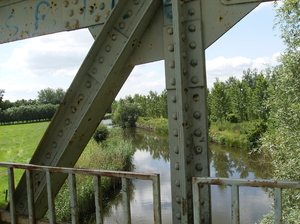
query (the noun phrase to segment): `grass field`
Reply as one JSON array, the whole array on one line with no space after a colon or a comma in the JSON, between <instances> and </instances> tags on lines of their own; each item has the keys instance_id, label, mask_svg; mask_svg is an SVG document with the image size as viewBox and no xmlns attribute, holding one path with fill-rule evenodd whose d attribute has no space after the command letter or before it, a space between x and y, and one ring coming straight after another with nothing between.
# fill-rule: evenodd
<instances>
[{"instance_id":1,"label":"grass field","mask_svg":"<svg viewBox=\"0 0 300 224\"><path fill-rule=\"evenodd\" d=\"M28 163L38 144L49 123L50 122L44 122L40 123L34 123L26 124L10 125L0 126L0 162ZM6 197L7 181L6 168L0 168L0 208L4 207L6 203L5 201ZM23 172L22 170L15 170L15 177L17 182L19 180Z\"/></svg>"}]
</instances>

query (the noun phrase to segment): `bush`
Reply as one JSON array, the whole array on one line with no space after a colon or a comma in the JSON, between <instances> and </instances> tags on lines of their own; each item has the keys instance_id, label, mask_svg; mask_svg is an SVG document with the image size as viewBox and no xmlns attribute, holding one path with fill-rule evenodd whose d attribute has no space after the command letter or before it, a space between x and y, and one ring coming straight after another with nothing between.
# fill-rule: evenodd
<instances>
[{"instance_id":1,"label":"bush","mask_svg":"<svg viewBox=\"0 0 300 224\"><path fill-rule=\"evenodd\" d=\"M93 136L93 138L98 144L104 141L108 138L109 132L106 125L102 124L101 123L95 132Z\"/></svg>"},{"instance_id":2,"label":"bush","mask_svg":"<svg viewBox=\"0 0 300 224\"><path fill-rule=\"evenodd\" d=\"M261 139L264 133L266 132L267 128L267 124L263 122L259 122L261 123L257 123L253 129L249 131L247 135L248 145L248 149L252 151L253 150L257 150L261 145Z\"/></svg>"}]
</instances>

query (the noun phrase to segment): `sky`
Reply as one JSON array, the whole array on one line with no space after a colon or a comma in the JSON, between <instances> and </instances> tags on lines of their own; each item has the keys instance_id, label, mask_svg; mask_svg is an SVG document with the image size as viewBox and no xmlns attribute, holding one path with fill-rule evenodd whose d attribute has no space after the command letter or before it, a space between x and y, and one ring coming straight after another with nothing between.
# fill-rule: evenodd
<instances>
[{"instance_id":1,"label":"sky","mask_svg":"<svg viewBox=\"0 0 300 224\"><path fill-rule=\"evenodd\" d=\"M38 95L38 91L49 87L54 89L59 88L67 89L71 83L87 53L93 42L93 38L87 29L68 32L63 32L4 44L0 44L0 89L5 89L4 100L9 100L12 102L22 99L36 99ZM268 65L272 66L278 64L277 57L283 52L285 48L281 39L279 29L273 29L275 13L271 2L262 3L206 50L207 86L211 88L217 77L223 82L231 76L241 78L244 70L257 68L259 71L263 69ZM128 79L119 93L117 99L136 94L147 95L150 90L160 93L165 89L165 83L164 60L136 66L130 75Z\"/></svg>"}]
</instances>

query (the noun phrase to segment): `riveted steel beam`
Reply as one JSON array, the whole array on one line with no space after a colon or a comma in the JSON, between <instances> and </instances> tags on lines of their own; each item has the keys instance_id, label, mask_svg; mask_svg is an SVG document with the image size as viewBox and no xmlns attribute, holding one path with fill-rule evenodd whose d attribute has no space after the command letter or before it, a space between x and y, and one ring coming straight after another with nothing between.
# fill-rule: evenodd
<instances>
[{"instance_id":1,"label":"riveted steel beam","mask_svg":"<svg viewBox=\"0 0 300 224\"><path fill-rule=\"evenodd\" d=\"M203 39L200 1L192 1L188 2L180 1L165 2L164 11L166 13L164 33L165 39L165 57L166 83L168 95L169 131L172 192L173 223L193 223L192 176L204 176L206 177L210 175L208 155L208 134L207 111L207 104L204 45L203 44ZM206 223L210 223L211 219L210 214L210 188L205 186L205 193L203 198L202 209L203 214L201 215Z\"/></svg>"},{"instance_id":2,"label":"riveted steel beam","mask_svg":"<svg viewBox=\"0 0 300 224\"><path fill-rule=\"evenodd\" d=\"M62 167L73 167L97 127L133 68L134 64L128 65L127 59L137 47L142 36L151 20L157 11L161 2L159 1L141 0L139 1L119 1L115 6L109 17L84 61L58 109L30 162L32 164ZM46 179L45 175L37 171L32 172L34 191L34 208L36 217L42 217L47 210L47 199ZM26 182L23 176L16 190L16 209L19 214L28 214L28 210L26 200L28 194L24 191ZM53 179L55 184L52 190L54 195L58 192L66 177L65 175L57 174L53 174ZM124 26L118 26L123 23Z\"/></svg>"}]
</instances>

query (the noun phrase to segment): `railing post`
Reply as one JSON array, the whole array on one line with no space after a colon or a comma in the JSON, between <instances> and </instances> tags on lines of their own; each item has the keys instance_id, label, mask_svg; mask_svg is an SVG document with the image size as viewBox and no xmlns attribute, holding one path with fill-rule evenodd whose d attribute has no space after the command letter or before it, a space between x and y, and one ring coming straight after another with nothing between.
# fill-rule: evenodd
<instances>
[{"instance_id":1,"label":"railing post","mask_svg":"<svg viewBox=\"0 0 300 224\"><path fill-rule=\"evenodd\" d=\"M123 203L124 223L129 224L131 224L131 220L130 203L129 192L128 179L124 177L122 177L122 195Z\"/></svg>"},{"instance_id":2,"label":"railing post","mask_svg":"<svg viewBox=\"0 0 300 224\"><path fill-rule=\"evenodd\" d=\"M15 191L14 174L14 169L12 167L8 167L7 169L8 177L8 184L10 199L10 206L11 220L11 224L17 224L16 210L15 205L15 197L14 193Z\"/></svg>"},{"instance_id":3,"label":"railing post","mask_svg":"<svg viewBox=\"0 0 300 224\"><path fill-rule=\"evenodd\" d=\"M32 174L32 170L26 170L26 180L27 194L28 204L29 222L31 224L35 224L35 217L34 200L33 187Z\"/></svg>"},{"instance_id":4,"label":"railing post","mask_svg":"<svg viewBox=\"0 0 300 224\"><path fill-rule=\"evenodd\" d=\"M56 223L56 219L55 208L53 192L52 193L51 175L50 171L46 171L46 175L47 191L48 207L49 212L49 216L50 224L54 224Z\"/></svg>"},{"instance_id":5,"label":"railing post","mask_svg":"<svg viewBox=\"0 0 300 224\"><path fill-rule=\"evenodd\" d=\"M194 176L193 181L193 208L194 222L195 224L198 223L202 224L202 220L200 216L201 212L200 211L201 208L200 203L200 192L199 185L196 178Z\"/></svg>"},{"instance_id":6,"label":"railing post","mask_svg":"<svg viewBox=\"0 0 300 224\"><path fill-rule=\"evenodd\" d=\"M280 188L275 188L274 197L274 216L275 216L274 218L275 224L281 224L282 222L282 189Z\"/></svg>"},{"instance_id":7,"label":"railing post","mask_svg":"<svg viewBox=\"0 0 300 224\"><path fill-rule=\"evenodd\" d=\"M239 187L236 185L232 185L231 188L231 207L232 215L231 220L232 218L232 224L238 224L240 223L239 210Z\"/></svg>"},{"instance_id":8,"label":"railing post","mask_svg":"<svg viewBox=\"0 0 300 224\"><path fill-rule=\"evenodd\" d=\"M152 179L153 191L153 204L154 218L154 222L155 224L159 224L162 223L161 210L161 203L160 186L160 181L159 174Z\"/></svg>"},{"instance_id":9,"label":"railing post","mask_svg":"<svg viewBox=\"0 0 300 224\"><path fill-rule=\"evenodd\" d=\"M75 174L71 173L69 173L69 180L70 198L70 204L71 220L72 224L79 224L78 215L77 203L76 186L76 181Z\"/></svg>"},{"instance_id":10,"label":"railing post","mask_svg":"<svg viewBox=\"0 0 300 224\"><path fill-rule=\"evenodd\" d=\"M101 182L101 176L94 176L94 182L95 200L95 204L96 210L95 208L96 218L96 224L102 224L103 222L103 214L102 199Z\"/></svg>"}]
</instances>

